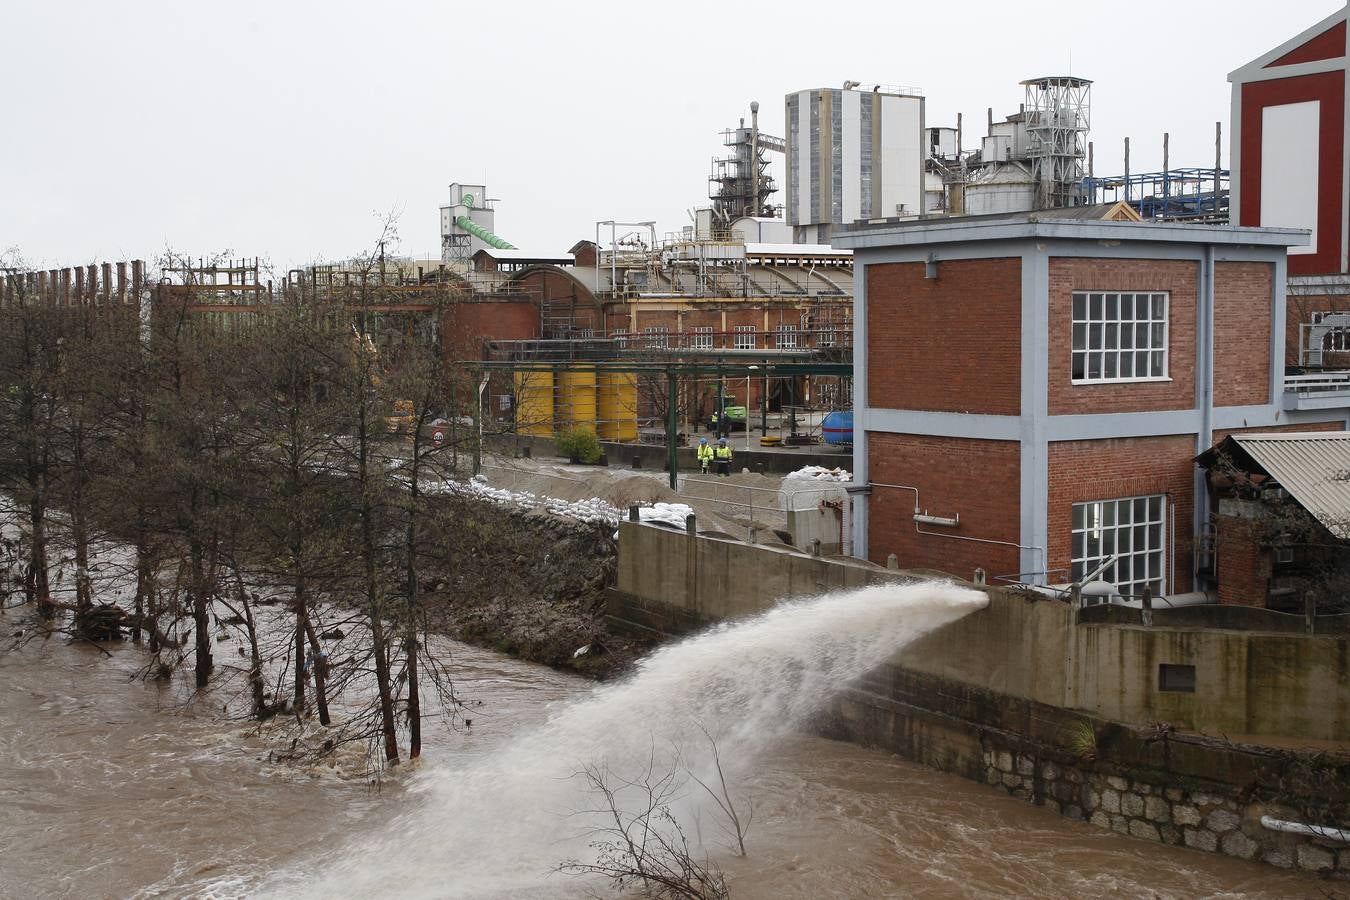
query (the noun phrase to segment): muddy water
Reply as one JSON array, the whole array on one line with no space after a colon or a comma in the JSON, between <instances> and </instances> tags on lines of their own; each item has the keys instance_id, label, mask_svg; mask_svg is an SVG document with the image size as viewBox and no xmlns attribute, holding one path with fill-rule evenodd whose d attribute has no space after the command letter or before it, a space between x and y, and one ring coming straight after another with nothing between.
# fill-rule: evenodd
<instances>
[{"instance_id":1,"label":"muddy water","mask_svg":"<svg viewBox=\"0 0 1350 900\"><path fill-rule=\"evenodd\" d=\"M268 761L268 747L240 721L222 721L220 711L236 702L239 685L229 683L191 704L177 689L131 680L142 660L132 646L111 648L112 656L56 638L0 651L0 897L248 896L273 883L278 871L304 880L327 849L394 827L393 816L435 796L390 780L379 786L327 772L299 772ZM1322 897L1326 883L1249 864L1127 839L1038 810L979 785L924 769L881 753L809 737L791 737L765 754L743 784L756 805L747 860L721 859L732 876L733 896L750 898L1063 896L1256 897ZM427 772L471 765L543 722L559 705L590 693L588 683L474 648L454 647L462 697L481 702L468 729L430 728ZM541 882L539 896L573 891L556 877ZM400 896L397 873L390 872L388 896ZM0 614L0 633L9 635L17 624ZM434 844L440 835L422 832L408 839Z\"/></svg>"}]
</instances>

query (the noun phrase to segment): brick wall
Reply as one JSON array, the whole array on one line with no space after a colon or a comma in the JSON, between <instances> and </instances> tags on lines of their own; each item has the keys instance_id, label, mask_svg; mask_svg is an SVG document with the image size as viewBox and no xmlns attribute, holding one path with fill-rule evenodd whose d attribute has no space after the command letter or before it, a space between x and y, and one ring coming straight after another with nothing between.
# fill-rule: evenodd
<instances>
[{"instance_id":1,"label":"brick wall","mask_svg":"<svg viewBox=\"0 0 1350 900\"><path fill-rule=\"evenodd\" d=\"M1253 521L1235 516L1219 515L1214 517L1216 528L1219 603L1223 604L1265 607L1273 568L1270 550L1261 547Z\"/></svg>"},{"instance_id":2,"label":"brick wall","mask_svg":"<svg viewBox=\"0 0 1350 900\"><path fill-rule=\"evenodd\" d=\"M867 267L868 363L868 404L880 408L1018 415L1020 407L1021 259L1015 257L938 263L936 279L926 279L924 263L879 264Z\"/></svg>"},{"instance_id":3,"label":"brick wall","mask_svg":"<svg viewBox=\"0 0 1350 900\"><path fill-rule=\"evenodd\" d=\"M522 275L516 282L528 295L536 299L545 309L545 314L551 321L570 316L578 328L600 329L602 321L601 312L590 290L571 275L560 269L540 268Z\"/></svg>"},{"instance_id":4,"label":"brick wall","mask_svg":"<svg viewBox=\"0 0 1350 900\"><path fill-rule=\"evenodd\" d=\"M909 485L919 489L919 503L933 515L961 517L957 528L923 525L924 531L1017 543L1020 535L1020 448L1017 442L993 441L868 432L869 471L872 482ZM914 492L887 488L874 488L869 500L869 557L882 565L890 552L896 554L902 567L935 569L969 579L975 567L983 567L991 577L1019 572L1019 553L1016 548L919 534L913 521Z\"/></svg>"},{"instance_id":5,"label":"brick wall","mask_svg":"<svg viewBox=\"0 0 1350 900\"><path fill-rule=\"evenodd\" d=\"M1219 406L1254 405L1270 402L1270 366L1271 310L1274 270L1273 264L1256 262L1216 262L1215 267L1214 354L1214 405Z\"/></svg>"},{"instance_id":6,"label":"brick wall","mask_svg":"<svg viewBox=\"0 0 1350 900\"><path fill-rule=\"evenodd\" d=\"M492 300L481 302L461 302L450 305L443 314L441 329L443 347L450 356L457 359L483 359L483 342L488 339L515 340L538 338L540 322L539 308L531 300L505 301Z\"/></svg>"},{"instance_id":7,"label":"brick wall","mask_svg":"<svg viewBox=\"0 0 1350 900\"><path fill-rule=\"evenodd\" d=\"M1126 412L1194 408L1195 377L1196 313L1198 262L1189 261L1104 258L1055 258L1049 260L1049 414L1056 415ZM1169 381L1076 385L1072 384L1072 293L1081 290L1118 291L1169 291Z\"/></svg>"},{"instance_id":8,"label":"brick wall","mask_svg":"<svg viewBox=\"0 0 1350 900\"><path fill-rule=\"evenodd\" d=\"M1182 592L1192 590L1192 538L1194 451L1195 438L1191 435L1085 441L1054 442L1049 445L1048 470L1048 568L1065 570L1052 576L1051 580L1069 580L1072 560L1072 508L1075 503L1146 495L1167 494L1169 510L1175 504L1174 518L1167 517L1168 529L1175 520L1175 569L1171 590ZM1171 570L1173 563L1169 558L1166 564Z\"/></svg>"}]
</instances>

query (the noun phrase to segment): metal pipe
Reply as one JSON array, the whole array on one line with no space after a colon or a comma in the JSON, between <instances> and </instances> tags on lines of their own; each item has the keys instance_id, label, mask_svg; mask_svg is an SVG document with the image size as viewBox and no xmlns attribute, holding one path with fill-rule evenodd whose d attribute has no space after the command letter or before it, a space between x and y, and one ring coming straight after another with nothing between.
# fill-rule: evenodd
<instances>
[{"instance_id":1,"label":"metal pipe","mask_svg":"<svg viewBox=\"0 0 1350 900\"><path fill-rule=\"evenodd\" d=\"M749 215L758 217L761 213L758 201L759 189L758 140L759 136L758 121L758 115L759 105L757 101L752 101L750 105L752 116L750 165L751 169L752 189L751 208Z\"/></svg>"},{"instance_id":2,"label":"metal pipe","mask_svg":"<svg viewBox=\"0 0 1350 900\"><path fill-rule=\"evenodd\" d=\"M972 542L1007 546L1022 550L1031 550L1039 552L1041 556L1043 569L1046 565L1045 551L1042 547L1020 545L1016 543L991 539L985 539L939 532L924 531L916 520L915 528L918 534Z\"/></svg>"},{"instance_id":3,"label":"metal pipe","mask_svg":"<svg viewBox=\"0 0 1350 900\"><path fill-rule=\"evenodd\" d=\"M1277 819L1271 816L1263 815L1260 820L1261 825L1268 829L1288 833L1306 835L1350 844L1350 829L1335 828L1328 826L1322 826Z\"/></svg>"},{"instance_id":4,"label":"metal pipe","mask_svg":"<svg viewBox=\"0 0 1350 900\"><path fill-rule=\"evenodd\" d=\"M960 525L959 515L952 517L946 517L930 515L926 513L920 514L916 513L912 518L917 523L940 525L950 527L956 527Z\"/></svg>"},{"instance_id":5,"label":"metal pipe","mask_svg":"<svg viewBox=\"0 0 1350 900\"><path fill-rule=\"evenodd\" d=\"M914 506L914 514L919 514L920 510L919 501L919 492L916 487L896 484L891 484L872 482L868 482L867 487L881 487L886 488L912 491L915 497Z\"/></svg>"}]
</instances>

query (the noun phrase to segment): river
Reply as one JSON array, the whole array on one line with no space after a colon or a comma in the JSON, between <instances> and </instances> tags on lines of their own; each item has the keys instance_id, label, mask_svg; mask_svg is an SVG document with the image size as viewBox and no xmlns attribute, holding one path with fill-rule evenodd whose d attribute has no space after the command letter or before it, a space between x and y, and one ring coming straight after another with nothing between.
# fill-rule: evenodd
<instances>
[{"instance_id":1,"label":"river","mask_svg":"<svg viewBox=\"0 0 1350 900\"><path fill-rule=\"evenodd\" d=\"M100 649L56 637L0 650L0 898L239 896L562 896L595 887L538 864L554 847L537 842L517 856L512 844L527 817L502 781L517 780L523 736L547 734L558 720L605 728L594 710L634 701L632 689L600 688L575 677L468 646L451 644L459 694L473 706L471 727L429 723L424 762L417 771L376 782L323 768L301 770L269 761L269 745L231 712L242 707L238 683L230 682L190 701L183 687L136 680L143 654L129 643ZM745 860L717 851L736 898L895 897L1326 897L1326 882L1245 862L1137 841L1059 817L986 787L863 748L788 731L750 753L733 741L724 752L744 753L747 765L733 766L736 794L754 803ZM463 853L483 831L518 865L500 885L469 871L482 856ZM501 759L510 761L490 778L492 795L458 788ZM0 633L7 637L22 625L14 612L0 614ZM560 838L553 858L560 862L575 846ZM699 655L685 653L680 666L698 665Z\"/></svg>"}]
</instances>

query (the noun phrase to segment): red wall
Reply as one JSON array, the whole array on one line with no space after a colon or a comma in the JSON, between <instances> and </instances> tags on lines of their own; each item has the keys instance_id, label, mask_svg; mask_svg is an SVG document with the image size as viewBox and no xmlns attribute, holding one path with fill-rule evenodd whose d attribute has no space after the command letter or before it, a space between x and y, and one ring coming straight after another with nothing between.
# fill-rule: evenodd
<instances>
[{"instance_id":1,"label":"red wall","mask_svg":"<svg viewBox=\"0 0 1350 900\"><path fill-rule=\"evenodd\" d=\"M442 321L442 341L446 352L454 358L462 360L477 360L483 358L483 342L488 339L505 340L521 340L538 338L540 325L539 310L534 301L521 299L517 301L462 302L451 305L445 312Z\"/></svg>"},{"instance_id":2,"label":"red wall","mask_svg":"<svg viewBox=\"0 0 1350 900\"><path fill-rule=\"evenodd\" d=\"M910 485L919 489L919 504L934 516L960 516L960 525L954 528L934 525L922 525L927 532L1018 543L1020 531L1020 445L1014 442L868 432L869 476L874 483ZM913 491L875 487L868 499L869 557L883 565L889 553L895 553L902 568L932 569L969 579L976 567L983 567L990 577L1018 573L1021 555L1014 547L919 534L913 520L915 497Z\"/></svg>"},{"instance_id":3,"label":"red wall","mask_svg":"<svg viewBox=\"0 0 1350 900\"><path fill-rule=\"evenodd\" d=\"M1241 92L1240 190L1241 202L1240 226L1260 225L1262 131L1262 110L1266 107L1315 100L1321 101L1318 188L1319 199L1317 229L1318 248L1314 254L1290 255L1288 266L1291 275L1339 273L1343 235L1341 230L1344 136L1344 73L1338 71L1242 84Z\"/></svg>"},{"instance_id":4,"label":"red wall","mask_svg":"<svg viewBox=\"0 0 1350 900\"><path fill-rule=\"evenodd\" d=\"M1056 415L1129 412L1194 408L1195 397L1195 335L1198 263L1189 261L1054 257L1049 262L1049 414ZM1169 291L1168 353L1169 381L1153 381L1076 385L1072 383L1072 293L1083 290L1112 291Z\"/></svg>"},{"instance_id":5,"label":"red wall","mask_svg":"<svg viewBox=\"0 0 1350 900\"><path fill-rule=\"evenodd\" d=\"M1021 258L1020 257L938 262L936 278L926 278L924 263L879 264L867 266L868 403L879 408L1013 415L1020 412L1021 286Z\"/></svg>"},{"instance_id":6,"label":"red wall","mask_svg":"<svg viewBox=\"0 0 1350 900\"><path fill-rule=\"evenodd\" d=\"M1048 568L1065 570L1062 580L1068 580L1072 559L1072 508L1075 503L1146 495L1167 494L1169 507L1175 503L1175 571L1172 582L1174 592L1192 590L1192 549L1195 439L1193 435L1171 436L1084 441L1053 442L1049 445L1048 552ZM1167 553L1169 569L1174 563Z\"/></svg>"},{"instance_id":7,"label":"red wall","mask_svg":"<svg viewBox=\"0 0 1350 900\"><path fill-rule=\"evenodd\" d=\"M1241 262L1219 262L1215 264L1214 357L1214 405L1219 406L1259 405L1270 401L1270 346L1274 267L1267 263Z\"/></svg>"}]
</instances>

